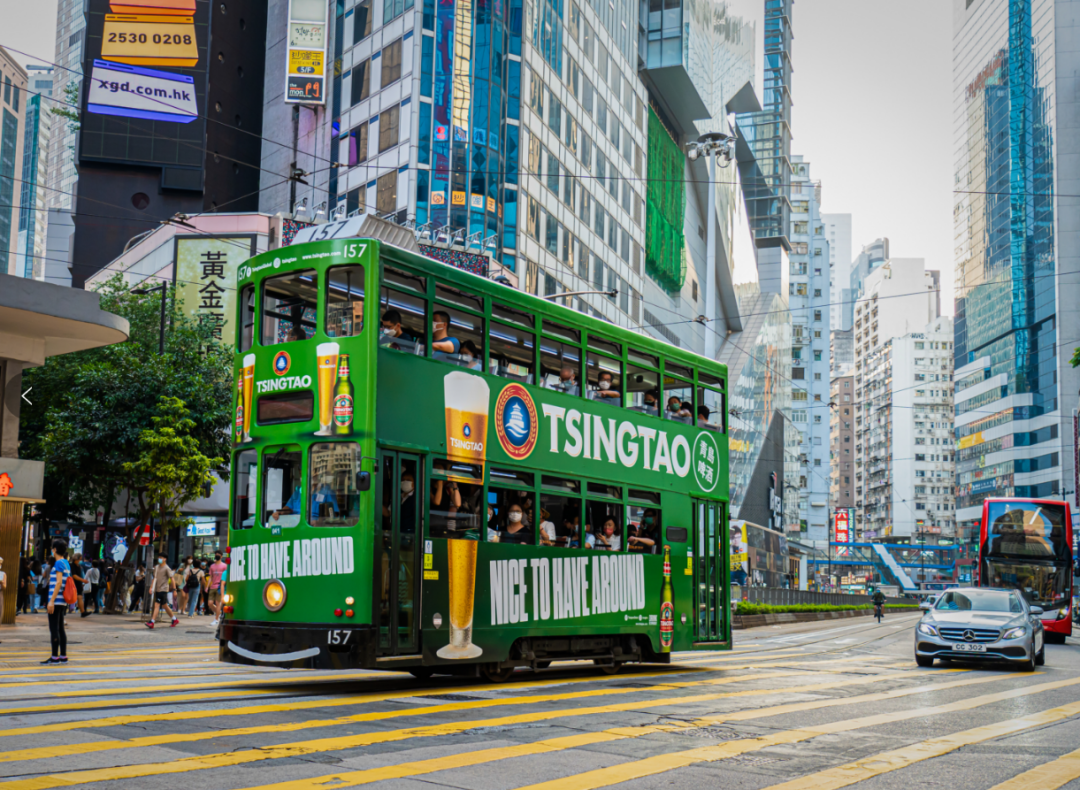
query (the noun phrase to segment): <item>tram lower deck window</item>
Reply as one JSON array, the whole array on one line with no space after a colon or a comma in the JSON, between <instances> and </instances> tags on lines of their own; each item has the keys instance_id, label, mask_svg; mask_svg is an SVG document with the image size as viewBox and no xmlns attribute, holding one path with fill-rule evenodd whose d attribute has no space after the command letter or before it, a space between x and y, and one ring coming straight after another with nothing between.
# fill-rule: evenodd
<instances>
[{"instance_id":1,"label":"tram lower deck window","mask_svg":"<svg viewBox=\"0 0 1080 790\"><path fill-rule=\"evenodd\" d=\"M259 426L310 421L314 415L314 399L312 391L301 391L260 397L257 404L257 423Z\"/></svg>"}]
</instances>

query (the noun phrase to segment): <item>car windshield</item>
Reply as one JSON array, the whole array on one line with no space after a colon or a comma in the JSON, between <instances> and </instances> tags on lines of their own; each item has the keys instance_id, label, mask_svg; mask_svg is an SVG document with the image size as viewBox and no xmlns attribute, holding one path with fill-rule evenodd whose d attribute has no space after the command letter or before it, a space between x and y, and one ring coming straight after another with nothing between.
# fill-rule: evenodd
<instances>
[{"instance_id":1,"label":"car windshield","mask_svg":"<svg viewBox=\"0 0 1080 790\"><path fill-rule=\"evenodd\" d=\"M989 586L1001 588L1014 588L1031 605L1036 605L1046 609L1056 608L1068 604L1071 584L1071 567L1063 564L1028 564L987 560L986 565L988 573L987 579Z\"/></svg>"},{"instance_id":2,"label":"car windshield","mask_svg":"<svg viewBox=\"0 0 1080 790\"><path fill-rule=\"evenodd\" d=\"M970 590L959 592L948 592L943 595L934 608L939 611L967 611L1000 612L1018 614L1022 612L1021 604L1014 595L1006 592L992 591L975 591Z\"/></svg>"}]
</instances>

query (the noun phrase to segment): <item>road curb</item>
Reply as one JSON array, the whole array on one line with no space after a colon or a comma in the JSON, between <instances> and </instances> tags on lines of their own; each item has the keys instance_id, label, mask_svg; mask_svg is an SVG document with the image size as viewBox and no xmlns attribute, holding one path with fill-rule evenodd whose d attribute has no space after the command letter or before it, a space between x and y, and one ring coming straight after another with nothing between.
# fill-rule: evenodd
<instances>
[{"instance_id":1,"label":"road curb","mask_svg":"<svg viewBox=\"0 0 1080 790\"><path fill-rule=\"evenodd\" d=\"M734 615L732 625L733 629L740 630L770 625L786 623L805 622L864 616L870 616L874 613L872 609L865 609L861 610L849 610L825 612L810 612L746 615Z\"/></svg>"}]
</instances>

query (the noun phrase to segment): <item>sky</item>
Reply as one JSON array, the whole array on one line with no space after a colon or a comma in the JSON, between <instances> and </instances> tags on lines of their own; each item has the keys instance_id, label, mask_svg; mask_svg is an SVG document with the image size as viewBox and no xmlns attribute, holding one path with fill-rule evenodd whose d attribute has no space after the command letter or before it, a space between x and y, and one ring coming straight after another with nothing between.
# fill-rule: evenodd
<instances>
[{"instance_id":1,"label":"sky","mask_svg":"<svg viewBox=\"0 0 1080 790\"><path fill-rule=\"evenodd\" d=\"M953 308L951 44L951 3L943 0L795 0L793 24L793 154L802 154L811 164L811 177L821 181L824 212L853 214L852 255L879 236L888 236L893 257L925 258L928 268L942 271L942 311L951 315ZM0 0L0 45L14 46L47 61L54 60L56 0Z\"/></svg>"},{"instance_id":2,"label":"sky","mask_svg":"<svg viewBox=\"0 0 1080 790\"><path fill-rule=\"evenodd\" d=\"M795 0L793 21L792 154L802 154L811 165L811 177L822 182L822 210L826 213L852 213L852 255L881 235L889 238L893 258L925 258L927 269L939 269L942 276L942 312L953 314L953 265L952 3L941 0Z\"/></svg>"}]
</instances>

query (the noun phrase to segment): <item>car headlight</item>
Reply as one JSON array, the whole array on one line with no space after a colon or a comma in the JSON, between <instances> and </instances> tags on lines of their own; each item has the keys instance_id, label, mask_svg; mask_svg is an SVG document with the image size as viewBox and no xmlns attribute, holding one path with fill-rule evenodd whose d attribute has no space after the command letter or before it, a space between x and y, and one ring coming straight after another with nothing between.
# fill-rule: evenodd
<instances>
[{"instance_id":1,"label":"car headlight","mask_svg":"<svg viewBox=\"0 0 1080 790\"><path fill-rule=\"evenodd\" d=\"M1070 609L1069 604L1060 608L1057 613L1057 619L1064 619L1068 618L1070 613Z\"/></svg>"},{"instance_id":2,"label":"car headlight","mask_svg":"<svg viewBox=\"0 0 1080 790\"><path fill-rule=\"evenodd\" d=\"M1019 627L1013 628L1005 632L1002 637L1003 639L1010 640L1020 638L1027 634L1027 629L1024 625Z\"/></svg>"},{"instance_id":3,"label":"car headlight","mask_svg":"<svg viewBox=\"0 0 1080 790\"><path fill-rule=\"evenodd\" d=\"M263 598L264 604L269 611L273 612L277 612L285 605L287 593L284 584L279 580L274 579L267 582L263 591Z\"/></svg>"},{"instance_id":4,"label":"car headlight","mask_svg":"<svg viewBox=\"0 0 1080 790\"><path fill-rule=\"evenodd\" d=\"M932 625L928 623L920 623L918 627L918 631L924 634L932 636L937 636L938 632L936 628Z\"/></svg>"}]
</instances>

